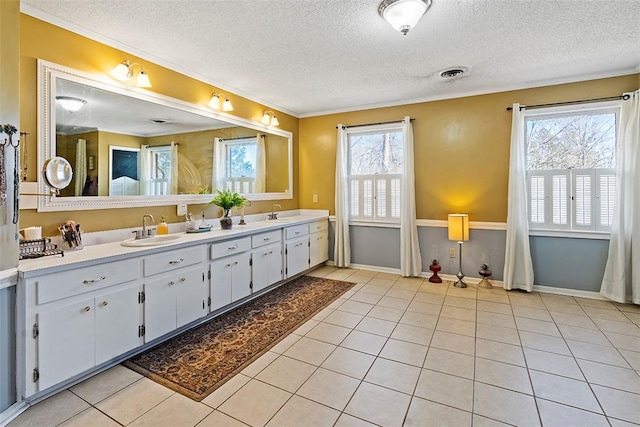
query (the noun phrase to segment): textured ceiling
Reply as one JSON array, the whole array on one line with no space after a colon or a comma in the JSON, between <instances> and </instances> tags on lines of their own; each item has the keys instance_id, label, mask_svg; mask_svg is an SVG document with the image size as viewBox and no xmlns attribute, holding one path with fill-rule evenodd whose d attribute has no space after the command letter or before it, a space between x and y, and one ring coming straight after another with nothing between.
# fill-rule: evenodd
<instances>
[{"instance_id":1,"label":"textured ceiling","mask_svg":"<svg viewBox=\"0 0 640 427\"><path fill-rule=\"evenodd\" d=\"M546 85L640 72L640 0L433 0L432 6L406 37L394 30L377 13L379 0L21 0L22 11L235 93L301 117L333 112ZM461 65L470 69L464 76L451 80L440 79L439 70Z\"/></svg>"}]
</instances>

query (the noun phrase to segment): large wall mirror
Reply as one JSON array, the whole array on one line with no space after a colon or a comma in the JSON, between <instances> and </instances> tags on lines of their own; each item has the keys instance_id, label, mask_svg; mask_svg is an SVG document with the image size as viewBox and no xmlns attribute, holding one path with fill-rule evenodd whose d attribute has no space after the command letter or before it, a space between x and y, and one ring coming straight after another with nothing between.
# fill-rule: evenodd
<instances>
[{"instance_id":1,"label":"large wall mirror","mask_svg":"<svg viewBox=\"0 0 640 427\"><path fill-rule=\"evenodd\" d=\"M252 200L271 200L292 198L292 133L271 128L223 113L214 112L204 107L124 85L40 60L38 88L39 92L39 168L51 156L65 157L73 167L72 183L58 195L39 198L38 211L79 210L124 207L155 206L183 203L204 203L209 201L216 189L232 189ZM41 194L47 192L46 184L40 177L38 183Z\"/></svg>"}]
</instances>

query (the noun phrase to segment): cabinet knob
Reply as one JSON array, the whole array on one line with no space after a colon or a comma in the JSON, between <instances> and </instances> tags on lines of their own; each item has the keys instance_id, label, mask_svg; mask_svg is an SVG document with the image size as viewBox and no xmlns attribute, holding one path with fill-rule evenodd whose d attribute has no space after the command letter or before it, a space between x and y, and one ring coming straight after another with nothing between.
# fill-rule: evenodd
<instances>
[{"instance_id":1,"label":"cabinet knob","mask_svg":"<svg viewBox=\"0 0 640 427\"><path fill-rule=\"evenodd\" d=\"M169 264L173 265L182 263L185 260L182 258L178 259L180 260L175 260L169 261Z\"/></svg>"},{"instance_id":2,"label":"cabinet knob","mask_svg":"<svg viewBox=\"0 0 640 427\"><path fill-rule=\"evenodd\" d=\"M175 282L174 281L170 281L168 285L170 286L174 286L175 284Z\"/></svg>"},{"instance_id":3,"label":"cabinet knob","mask_svg":"<svg viewBox=\"0 0 640 427\"><path fill-rule=\"evenodd\" d=\"M184 277L180 279L180 282L185 282L186 281L186 277L185 279Z\"/></svg>"},{"instance_id":4,"label":"cabinet knob","mask_svg":"<svg viewBox=\"0 0 640 427\"><path fill-rule=\"evenodd\" d=\"M101 303L101 304L103 307L108 305L108 300L107 302L106 300Z\"/></svg>"},{"instance_id":5,"label":"cabinet knob","mask_svg":"<svg viewBox=\"0 0 640 427\"><path fill-rule=\"evenodd\" d=\"M239 264L238 263L238 261L236 261L232 264L235 265Z\"/></svg>"},{"instance_id":6,"label":"cabinet knob","mask_svg":"<svg viewBox=\"0 0 640 427\"><path fill-rule=\"evenodd\" d=\"M88 312L92 309L88 306L85 306L83 309L84 312Z\"/></svg>"},{"instance_id":7,"label":"cabinet knob","mask_svg":"<svg viewBox=\"0 0 640 427\"><path fill-rule=\"evenodd\" d=\"M83 284L90 285L92 284L106 279L106 276L102 276L98 279L91 279L83 280Z\"/></svg>"},{"instance_id":8,"label":"cabinet knob","mask_svg":"<svg viewBox=\"0 0 640 427\"><path fill-rule=\"evenodd\" d=\"M226 267L231 267L231 263L229 263L224 266Z\"/></svg>"}]
</instances>

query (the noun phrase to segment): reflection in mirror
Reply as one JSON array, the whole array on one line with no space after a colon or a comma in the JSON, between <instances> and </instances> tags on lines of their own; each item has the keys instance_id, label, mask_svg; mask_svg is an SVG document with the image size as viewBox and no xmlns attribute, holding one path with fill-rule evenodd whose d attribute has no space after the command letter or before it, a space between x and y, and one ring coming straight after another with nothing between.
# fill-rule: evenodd
<instances>
[{"instance_id":1,"label":"reflection in mirror","mask_svg":"<svg viewBox=\"0 0 640 427\"><path fill-rule=\"evenodd\" d=\"M268 129L256 123L206 110L202 107L152 93L95 80L77 71L40 61L41 80L49 78L49 84L41 89L40 101L57 99L55 106L44 102L42 116L52 121L44 124L41 140L44 145L40 150L44 157L55 155L67 158L75 172L70 186L40 206L41 210L62 210L63 206L89 210L98 206L120 207L208 202L216 189L232 189L254 200L291 198L291 133L276 129ZM65 108L59 99L80 99L81 107L74 109ZM55 88L53 96L46 91ZM108 203L117 199L116 206Z\"/></svg>"}]
</instances>

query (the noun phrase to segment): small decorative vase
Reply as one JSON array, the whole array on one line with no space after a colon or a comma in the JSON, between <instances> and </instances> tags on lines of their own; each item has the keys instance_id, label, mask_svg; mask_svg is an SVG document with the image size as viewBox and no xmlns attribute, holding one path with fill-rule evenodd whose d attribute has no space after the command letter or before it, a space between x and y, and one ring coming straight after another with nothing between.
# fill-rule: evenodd
<instances>
[{"instance_id":1,"label":"small decorative vase","mask_svg":"<svg viewBox=\"0 0 640 427\"><path fill-rule=\"evenodd\" d=\"M220 218L220 223L221 229L231 229L233 224L232 218L230 217L230 213L231 213L230 209L226 209L225 208L223 217Z\"/></svg>"},{"instance_id":2,"label":"small decorative vase","mask_svg":"<svg viewBox=\"0 0 640 427\"><path fill-rule=\"evenodd\" d=\"M491 276L493 274L492 273L487 264L482 264L480 269L478 273L482 278L478 285L479 288L490 289L494 288L493 287L491 283L487 278Z\"/></svg>"},{"instance_id":3,"label":"small decorative vase","mask_svg":"<svg viewBox=\"0 0 640 427\"><path fill-rule=\"evenodd\" d=\"M432 270L433 274L428 280L432 283L442 283L442 279L438 276L438 273L441 269L441 267L436 259L434 259L429 267L429 268L431 272Z\"/></svg>"}]
</instances>

